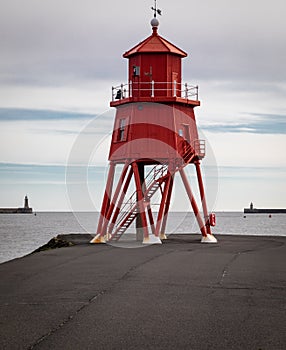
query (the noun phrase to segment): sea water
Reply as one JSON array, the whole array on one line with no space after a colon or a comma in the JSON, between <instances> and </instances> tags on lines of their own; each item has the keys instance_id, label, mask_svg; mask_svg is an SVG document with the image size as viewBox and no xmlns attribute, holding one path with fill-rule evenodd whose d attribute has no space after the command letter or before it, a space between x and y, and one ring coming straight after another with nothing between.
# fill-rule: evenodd
<instances>
[{"instance_id":1,"label":"sea water","mask_svg":"<svg viewBox=\"0 0 286 350\"><path fill-rule=\"evenodd\" d=\"M91 233L95 235L98 218L98 213L86 212L39 212L35 215L31 214L0 214L0 263L26 255L48 242L52 238L59 234L74 233ZM219 234L256 235L263 235L286 236L286 214L245 214L238 212L216 212L216 226L212 228L212 232L216 235L219 240ZM171 212L168 217L167 234L177 233L181 234L188 233L199 233L200 232L193 214L180 212ZM135 229L131 227L128 231L132 233Z\"/></svg>"}]
</instances>

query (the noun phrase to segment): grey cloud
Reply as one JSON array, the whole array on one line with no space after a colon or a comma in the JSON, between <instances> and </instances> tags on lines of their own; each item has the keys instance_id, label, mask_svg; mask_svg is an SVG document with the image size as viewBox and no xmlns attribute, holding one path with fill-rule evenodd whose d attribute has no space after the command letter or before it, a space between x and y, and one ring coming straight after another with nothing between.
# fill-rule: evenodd
<instances>
[{"instance_id":1,"label":"grey cloud","mask_svg":"<svg viewBox=\"0 0 286 350\"><path fill-rule=\"evenodd\" d=\"M19 83L52 85L67 81L74 84L77 80L111 79L120 80L126 78L126 63L122 58L122 53L149 35L151 31L149 22L152 17L151 5L145 2L128 0L124 2L112 1L108 4L87 0L70 2L66 0L45 2L30 0L26 0L24 7L22 1L10 0L0 12L0 35L1 51L0 78L3 83L15 84ZM208 1L194 4L186 0L178 2L167 0L157 4L163 9L163 15L160 19L159 33L192 54L185 62L185 74L196 79L263 80L278 80L285 79L284 59L286 55L286 48L283 44L286 28L285 22L282 15L285 5L281 0L276 0L275 4L254 0L250 2L243 0L235 6L230 2L222 0L215 3Z\"/></svg>"},{"instance_id":2,"label":"grey cloud","mask_svg":"<svg viewBox=\"0 0 286 350\"><path fill-rule=\"evenodd\" d=\"M109 125L109 128L105 128L101 125L100 124L97 128L93 128L89 130L83 130L83 131L67 129L51 129L47 130L39 129L32 129L31 131L37 134L42 134L61 135L80 135L91 136L95 136L96 141L96 137L103 136L111 135L112 131Z\"/></svg>"},{"instance_id":3,"label":"grey cloud","mask_svg":"<svg viewBox=\"0 0 286 350\"><path fill-rule=\"evenodd\" d=\"M95 117L95 115L80 113L63 111L41 110L24 109L10 108L0 108L0 121L8 121L31 120L56 120L79 119L90 119Z\"/></svg>"},{"instance_id":4,"label":"grey cloud","mask_svg":"<svg viewBox=\"0 0 286 350\"><path fill-rule=\"evenodd\" d=\"M250 113L246 114L250 116L250 122L238 123L231 124L229 123L225 124L207 125L200 127L204 130L212 132L219 132L242 133L270 134L286 134L286 115L269 114Z\"/></svg>"}]
</instances>

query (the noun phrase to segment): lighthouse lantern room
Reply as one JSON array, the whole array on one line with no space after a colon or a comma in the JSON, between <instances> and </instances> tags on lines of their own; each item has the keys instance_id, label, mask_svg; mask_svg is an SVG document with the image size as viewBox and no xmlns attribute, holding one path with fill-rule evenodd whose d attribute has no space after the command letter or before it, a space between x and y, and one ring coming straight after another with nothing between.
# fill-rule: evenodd
<instances>
[{"instance_id":1,"label":"lighthouse lantern room","mask_svg":"<svg viewBox=\"0 0 286 350\"><path fill-rule=\"evenodd\" d=\"M177 174L181 177L186 193L189 199L202 235L202 242L216 242L215 238L211 233L211 227L215 221L214 214L209 215L205 195L200 164L205 155L205 141L199 139L194 110L201 103L198 99L198 86L193 86L182 82L182 58L186 57L187 53L159 35L158 30L159 22L156 16L162 12L157 8L155 0L154 17L151 21L152 31L151 35L128 51L124 53L123 57L128 59L128 82L112 88L112 99L110 106L116 108L116 112L109 156L109 170L96 235L90 243L103 243L111 241L118 241L130 226L135 223L137 240L142 240L143 244L161 243L166 237L165 232L173 189L174 179ZM198 202L194 197L192 189L184 168L189 165L195 166L200 197ZM120 168L120 175L116 174L116 167ZM156 197L155 213L153 201Z\"/></svg>"}]
</instances>

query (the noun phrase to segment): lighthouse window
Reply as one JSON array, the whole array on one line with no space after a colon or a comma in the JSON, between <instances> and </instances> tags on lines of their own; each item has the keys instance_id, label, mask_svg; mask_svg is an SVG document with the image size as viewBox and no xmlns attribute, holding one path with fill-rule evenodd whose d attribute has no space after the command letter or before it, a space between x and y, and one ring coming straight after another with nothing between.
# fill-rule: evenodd
<instances>
[{"instance_id":1,"label":"lighthouse window","mask_svg":"<svg viewBox=\"0 0 286 350\"><path fill-rule=\"evenodd\" d=\"M138 66L133 66L133 76L140 76L140 67Z\"/></svg>"},{"instance_id":2,"label":"lighthouse window","mask_svg":"<svg viewBox=\"0 0 286 350\"><path fill-rule=\"evenodd\" d=\"M183 130L181 129L180 128L178 132L179 136L183 137Z\"/></svg>"},{"instance_id":3,"label":"lighthouse window","mask_svg":"<svg viewBox=\"0 0 286 350\"><path fill-rule=\"evenodd\" d=\"M126 119L124 118L125 119L120 119L119 124L118 136L117 140L120 141L125 141L126 139L125 131L126 127Z\"/></svg>"}]
</instances>

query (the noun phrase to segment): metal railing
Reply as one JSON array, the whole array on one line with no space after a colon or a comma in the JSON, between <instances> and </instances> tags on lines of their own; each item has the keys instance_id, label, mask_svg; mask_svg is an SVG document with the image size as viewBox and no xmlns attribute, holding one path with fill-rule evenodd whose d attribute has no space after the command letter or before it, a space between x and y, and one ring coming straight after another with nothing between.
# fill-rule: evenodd
<instances>
[{"instance_id":1,"label":"metal railing","mask_svg":"<svg viewBox=\"0 0 286 350\"><path fill-rule=\"evenodd\" d=\"M204 158L206 153L206 144L205 140L201 139L197 139L193 141L193 145L196 155L200 157L200 158Z\"/></svg>"},{"instance_id":2,"label":"metal railing","mask_svg":"<svg viewBox=\"0 0 286 350\"><path fill-rule=\"evenodd\" d=\"M112 86L112 101L119 100L132 97L132 95L136 95L136 97L164 97L168 96L179 97L191 100L195 100L198 101L198 86L191 85L187 83L180 83L174 80L173 82L156 82L153 80L149 82L130 82L125 84L121 84L117 86Z\"/></svg>"}]
</instances>

